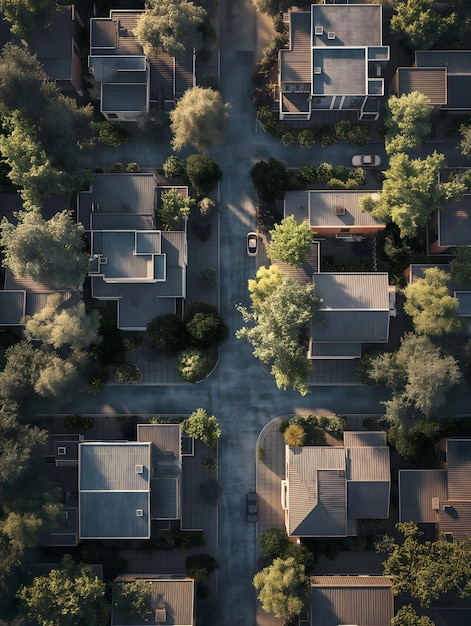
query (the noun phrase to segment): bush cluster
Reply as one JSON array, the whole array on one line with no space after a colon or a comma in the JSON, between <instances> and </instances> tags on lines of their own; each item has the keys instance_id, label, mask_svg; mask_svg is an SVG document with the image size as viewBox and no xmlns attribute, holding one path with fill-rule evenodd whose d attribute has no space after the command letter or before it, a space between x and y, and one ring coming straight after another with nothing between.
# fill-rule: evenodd
<instances>
[{"instance_id":1,"label":"bush cluster","mask_svg":"<svg viewBox=\"0 0 471 626\"><path fill-rule=\"evenodd\" d=\"M90 417L85 417L81 415L77 414L73 414L65 416L65 426L69 428L82 429L89 429L93 427L94 423L94 418Z\"/></svg>"},{"instance_id":2,"label":"bush cluster","mask_svg":"<svg viewBox=\"0 0 471 626\"><path fill-rule=\"evenodd\" d=\"M349 169L344 166L333 166L329 163L323 162L317 168L310 164L302 164L298 170L297 178L298 182L305 184L309 184L318 180L326 183L327 188L338 189L357 189L358 186L366 183L366 173L364 169L360 167Z\"/></svg>"}]
</instances>

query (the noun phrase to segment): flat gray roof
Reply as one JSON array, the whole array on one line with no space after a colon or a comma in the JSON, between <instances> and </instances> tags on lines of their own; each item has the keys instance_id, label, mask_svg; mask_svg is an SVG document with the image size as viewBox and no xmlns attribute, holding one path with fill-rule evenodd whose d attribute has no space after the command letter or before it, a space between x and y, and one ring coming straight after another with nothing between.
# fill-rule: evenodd
<instances>
[{"instance_id":1,"label":"flat gray roof","mask_svg":"<svg viewBox=\"0 0 471 626\"><path fill-rule=\"evenodd\" d=\"M368 65L365 48L329 48L314 48L312 64L313 69L312 96L337 95L368 95L367 79L368 75ZM315 68L320 68L320 73L317 73Z\"/></svg>"},{"instance_id":2,"label":"flat gray roof","mask_svg":"<svg viewBox=\"0 0 471 626\"><path fill-rule=\"evenodd\" d=\"M351 47L382 46L382 5L329 5L311 4L313 32L313 45L321 47L341 46ZM315 35L315 26L322 26L324 31L321 35ZM335 33L335 39L329 39L328 35L329 31Z\"/></svg>"}]
</instances>

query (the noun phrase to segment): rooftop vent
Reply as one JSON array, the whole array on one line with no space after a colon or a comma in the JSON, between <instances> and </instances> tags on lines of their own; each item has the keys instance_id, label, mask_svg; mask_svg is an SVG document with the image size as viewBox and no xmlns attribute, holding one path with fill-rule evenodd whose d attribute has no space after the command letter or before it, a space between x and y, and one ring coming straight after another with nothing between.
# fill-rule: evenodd
<instances>
[{"instance_id":1,"label":"rooftop vent","mask_svg":"<svg viewBox=\"0 0 471 626\"><path fill-rule=\"evenodd\" d=\"M135 472L138 474L142 474L143 472L143 465L136 465L135 468Z\"/></svg>"},{"instance_id":2,"label":"rooftop vent","mask_svg":"<svg viewBox=\"0 0 471 626\"><path fill-rule=\"evenodd\" d=\"M320 36L321 34L322 36L324 31L323 26L319 25L317 26L315 26L315 35Z\"/></svg>"},{"instance_id":3,"label":"rooftop vent","mask_svg":"<svg viewBox=\"0 0 471 626\"><path fill-rule=\"evenodd\" d=\"M60 455L65 455L67 452L67 448L64 446L59 446L57 449L57 454Z\"/></svg>"},{"instance_id":4,"label":"rooftop vent","mask_svg":"<svg viewBox=\"0 0 471 626\"><path fill-rule=\"evenodd\" d=\"M436 511L440 510L439 509L439 498L435 497L433 498L432 499L432 509Z\"/></svg>"},{"instance_id":5,"label":"rooftop vent","mask_svg":"<svg viewBox=\"0 0 471 626\"><path fill-rule=\"evenodd\" d=\"M334 40L336 37L336 35L334 31L329 31L328 34L328 39L330 40Z\"/></svg>"},{"instance_id":6,"label":"rooftop vent","mask_svg":"<svg viewBox=\"0 0 471 626\"><path fill-rule=\"evenodd\" d=\"M101 257L100 259L100 263L101 265L106 264L107 264L108 260L106 257Z\"/></svg>"},{"instance_id":7,"label":"rooftop vent","mask_svg":"<svg viewBox=\"0 0 471 626\"><path fill-rule=\"evenodd\" d=\"M316 66L315 68L314 66L314 74L320 75L322 71L321 67Z\"/></svg>"},{"instance_id":8,"label":"rooftop vent","mask_svg":"<svg viewBox=\"0 0 471 626\"><path fill-rule=\"evenodd\" d=\"M156 609L155 612L155 622L158 623L164 623L167 621L166 610L165 608L161 609Z\"/></svg>"},{"instance_id":9,"label":"rooftop vent","mask_svg":"<svg viewBox=\"0 0 471 626\"><path fill-rule=\"evenodd\" d=\"M136 509L136 516L138 517L142 517L144 512L143 513L143 509Z\"/></svg>"},{"instance_id":10,"label":"rooftop vent","mask_svg":"<svg viewBox=\"0 0 471 626\"><path fill-rule=\"evenodd\" d=\"M304 210L305 208L305 204L301 203L298 206L298 207L300 210Z\"/></svg>"},{"instance_id":11,"label":"rooftop vent","mask_svg":"<svg viewBox=\"0 0 471 626\"><path fill-rule=\"evenodd\" d=\"M335 208L335 214L338 215L344 215L346 211L344 206L340 205L336 205Z\"/></svg>"}]
</instances>

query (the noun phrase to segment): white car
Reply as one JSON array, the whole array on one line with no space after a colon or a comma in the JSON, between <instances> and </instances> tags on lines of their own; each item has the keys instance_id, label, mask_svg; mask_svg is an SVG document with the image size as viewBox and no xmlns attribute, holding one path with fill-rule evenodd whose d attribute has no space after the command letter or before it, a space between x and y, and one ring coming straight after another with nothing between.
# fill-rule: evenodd
<instances>
[{"instance_id":1,"label":"white car","mask_svg":"<svg viewBox=\"0 0 471 626\"><path fill-rule=\"evenodd\" d=\"M258 245L258 237L256 233L254 232L249 232L247 235L247 239L246 243L247 251L248 256L252 256L252 257L257 255Z\"/></svg>"},{"instance_id":2,"label":"white car","mask_svg":"<svg viewBox=\"0 0 471 626\"><path fill-rule=\"evenodd\" d=\"M381 158L377 155L354 155L352 158L352 166L357 167L362 167L366 166L373 167L379 167L381 164Z\"/></svg>"}]
</instances>

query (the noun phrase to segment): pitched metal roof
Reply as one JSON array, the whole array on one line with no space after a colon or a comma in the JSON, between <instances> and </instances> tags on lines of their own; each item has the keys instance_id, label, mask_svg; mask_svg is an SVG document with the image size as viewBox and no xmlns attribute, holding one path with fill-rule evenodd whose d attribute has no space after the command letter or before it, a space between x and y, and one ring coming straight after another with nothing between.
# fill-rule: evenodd
<instances>
[{"instance_id":1,"label":"pitched metal roof","mask_svg":"<svg viewBox=\"0 0 471 626\"><path fill-rule=\"evenodd\" d=\"M84 442L79 445L79 492L80 538L148 538L150 534L150 504L149 499L151 470L150 443L128 443Z\"/></svg>"},{"instance_id":2,"label":"pitched metal roof","mask_svg":"<svg viewBox=\"0 0 471 626\"><path fill-rule=\"evenodd\" d=\"M290 24L290 50L280 50L280 72L281 82L304 83L311 83L312 78L311 61L311 13L306 11L289 12Z\"/></svg>"},{"instance_id":3,"label":"pitched metal roof","mask_svg":"<svg viewBox=\"0 0 471 626\"><path fill-rule=\"evenodd\" d=\"M442 106L442 109L446 111L469 111L471 107L471 73L464 75L448 75L447 80L447 104Z\"/></svg>"},{"instance_id":4,"label":"pitched metal roof","mask_svg":"<svg viewBox=\"0 0 471 626\"><path fill-rule=\"evenodd\" d=\"M471 501L471 483L470 479L471 473L471 439L455 439L451 438L446 440L447 465L448 483L448 500L453 501Z\"/></svg>"},{"instance_id":5,"label":"pitched metal roof","mask_svg":"<svg viewBox=\"0 0 471 626\"><path fill-rule=\"evenodd\" d=\"M381 481L390 482L389 448L383 445L378 447L376 446L364 445L359 447L346 448L346 459L347 479L354 481Z\"/></svg>"},{"instance_id":6,"label":"pitched metal roof","mask_svg":"<svg viewBox=\"0 0 471 626\"><path fill-rule=\"evenodd\" d=\"M384 577L353 576L311 577L312 599L311 626L339 626L339 624L355 624L361 626L389 626L394 615L394 603L390 580Z\"/></svg>"},{"instance_id":7,"label":"pitched metal roof","mask_svg":"<svg viewBox=\"0 0 471 626\"><path fill-rule=\"evenodd\" d=\"M384 272L344 273L334 273L325 272L317 274L314 278L314 282L319 294L323 300L321 304L321 311L389 311L388 274Z\"/></svg>"},{"instance_id":8,"label":"pitched metal roof","mask_svg":"<svg viewBox=\"0 0 471 626\"><path fill-rule=\"evenodd\" d=\"M365 446L387 446L387 439L385 431L344 431L343 436L344 446L347 448Z\"/></svg>"},{"instance_id":9,"label":"pitched metal roof","mask_svg":"<svg viewBox=\"0 0 471 626\"><path fill-rule=\"evenodd\" d=\"M0 291L0 326L15 326L20 325L22 318L25 314L26 310L26 291Z\"/></svg>"},{"instance_id":10,"label":"pitched metal roof","mask_svg":"<svg viewBox=\"0 0 471 626\"><path fill-rule=\"evenodd\" d=\"M389 515L390 489L390 481L371 481L366 480L362 481L347 481L347 512L349 519L355 520L364 519L387 519Z\"/></svg>"},{"instance_id":11,"label":"pitched metal roof","mask_svg":"<svg viewBox=\"0 0 471 626\"><path fill-rule=\"evenodd\" d=\"M346 359L361 358L361 343L317 343L311 340L310 344L308 357L314 359Z\"/></svg>"},{"instance_id":12,"label":"pitched metal roof","mask_svg":"<svg viewBox=\"0 0 471 626\"><path fill-rule=\"evenodd\" d=\"M401 67L397 69L398 83L398 96L417 91L429 97L432 105L443 105L447 103L447 81L446 68L433 68Z\"/></svg>"},{"instance_id":13,"label":"pitched metal roof","mask_svg":"<svg viewBox=\"0 0 471 626\"><path fill-rule=\"evenodd\" d=\"M102 84L101 110L104 112L133 112L138 113L147 107L147 85L144 83L125 83L121 84Z\"/></svg>"},{"instance_id":14,"label":"pitched metal roof","mask_svg":"<svg viewBox=\"0 0 471 626\"><path fill-rule=\"evenodd\" d=\"M471 194L464 194L461 199L448 205L438 213L438 238L440 246L452 246L469 245L471 241Z\"/></svg>"},{"instance_id":15,"label":"pitched metal roof","mask_svg":"<svg viewBox=\"0 0 471 626\"><path fill-rule=\"evenodd\" d=\"M471 50L429 50L427 51L415 51L415 66L420 67L436 68L441 67L446 68L448 74L467 74L471 73Z\"/></svg>"},{"instance_id":16,"label":"pitched metal roof","mask_svg":"<svg viewBox=\"0 0 471 626\"><path fill-rule=\"evenodd\" d=\"M446 534L450 533L455 539L464 539L469 537L471 533L471 502L455 501L446 500L440 503L440 508L438 512L438 518L439 532Z\"/></svg>"},{"instance_id":17,"label":"pitched metal roof","mask_svg":"<svg viewBox=\"0 0 471 626\"><path fill-rule=\"evenodd\" d=\"M151 593L150 605L152 611L149 617L145 619L135 616L129 616L120 612L114 601L111 621L112 626L141 626L158 623L164 626L194 626L195 600L195 583L194 579L173 577L171 578L155 576L138 575L136 576L121 576L116 580L123 581L145 580L149 584ZM165 620L163 612L159 614L158 620L156 611L165 609Z\"/></svg>"},{"instance_id":18,"label":"pitched metal roof","mask_svg":"<svg viewBox=\"0 0 471 626\"><path fill-rule=\"evenodd\" d=\"M179 495L180 489L180 482L178 478L167 477L156 477L151 480L151 518L158 520L173 520L180 519L180 509L179 505L180 501Z\"/></svg>"}]
</instances>

